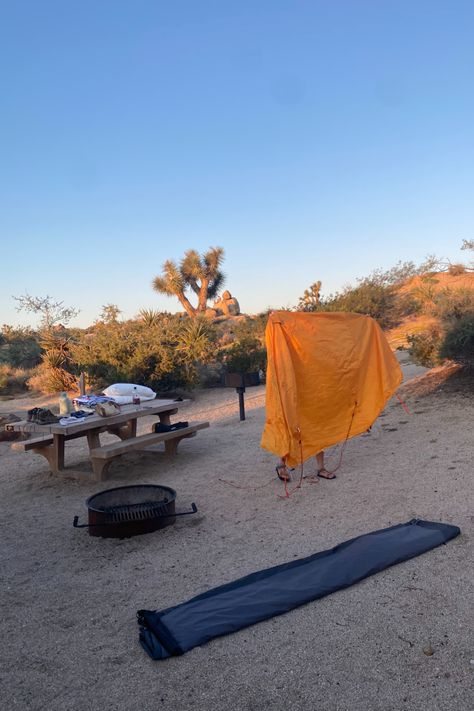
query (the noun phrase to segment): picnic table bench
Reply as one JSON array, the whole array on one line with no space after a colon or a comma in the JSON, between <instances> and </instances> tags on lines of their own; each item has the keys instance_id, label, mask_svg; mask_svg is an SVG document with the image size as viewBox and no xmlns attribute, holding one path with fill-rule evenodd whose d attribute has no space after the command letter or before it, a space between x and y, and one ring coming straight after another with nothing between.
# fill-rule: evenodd
<instances>
[{"instance_id":1,"label":"picnic table bench","mask_svg":"<svg viewBox=\"0 0 474 711\"><path fill-rule=\"evenodd\" d=\"M137 436L137 420L143 416L157 415L162 424L169 425L171 416L176 414L185 401L163 400L153 400L140 405L123 405L120 413L105 418L94 414L84 419L64 426L57 423L44 425L23 421L12 423L6 426L8 430L33 433L41 432L43 436L12 444L12 449L26 452L30 451L45 457L53 473L74 472L65 469L65 443L70 440L86 436L89 449L89 455L95 480L100 481L104 478L109 467L113 460L128 452L139 450L158 443L164 443L164 452L168 455L176 454L178 445L183 439L194 437L199 430L209 427L209 422L190 422L186 427L166 432L155 432L155 422L150 433ZM105 432L116 435L120 441L109 444L101 444L100 434Z\"/></svg>"}]
</instances>

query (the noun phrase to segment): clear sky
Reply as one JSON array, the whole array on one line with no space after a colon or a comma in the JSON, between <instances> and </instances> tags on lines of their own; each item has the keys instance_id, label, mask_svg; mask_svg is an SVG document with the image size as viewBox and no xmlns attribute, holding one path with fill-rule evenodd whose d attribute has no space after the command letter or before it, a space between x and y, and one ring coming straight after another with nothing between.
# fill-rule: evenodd
<instances>
[{"instance_id":1,"label":"clear sky","mask_svg":"<svg viewBox=\"0 0 474 711\"><path fill-rule=\"evenodd\" d=\"M458 261L467 255L459 251L462 240L474 238L473 172L474 168L474 2L470 0L93 0L0 0L0 323L33 322L15 312L13 294L49 295L81 309L76 325L92 323L104 303L116 303L128 318L144 306L177 311L179 302L153 293L151 282L166 258L179 259L187 248L225 247L227 286L247 313L294 304L307 286L319 278L326 295L378 267L390 267L399 260L421 261L430 252Z\"/></svg>"}]
</instances>

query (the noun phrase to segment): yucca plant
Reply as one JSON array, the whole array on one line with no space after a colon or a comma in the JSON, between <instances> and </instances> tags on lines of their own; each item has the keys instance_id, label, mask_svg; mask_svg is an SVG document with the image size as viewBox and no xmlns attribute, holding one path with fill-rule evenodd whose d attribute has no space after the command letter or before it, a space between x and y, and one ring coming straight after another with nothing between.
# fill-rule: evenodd
<instances>
[{"instance_id":1,"label":"yucca plant","mask_svg":"<svg viewBox=\"0 0 474 711\"><path fill-rule=\"evenodd\" d=\"M153 309L152 308L148 309L144 308L139 311L139 317L142 322L149 328L151 328L159 324L161 313L159 310Z\"/></svg>"},{"instance_id":2,"label":"yucca plant","mask_svg":"<svg viewBox=\"0 0 474 711\"><path fill-rule=\"evenodd\" d=\"M178 335L177 342L177 350L180 354L185 368L187 378L190 382L195 381L197 372L197 363L206 361L210 354L213 339L210 325L205 319L201 317L185 324Z\"/></svg>"}]
</instances>

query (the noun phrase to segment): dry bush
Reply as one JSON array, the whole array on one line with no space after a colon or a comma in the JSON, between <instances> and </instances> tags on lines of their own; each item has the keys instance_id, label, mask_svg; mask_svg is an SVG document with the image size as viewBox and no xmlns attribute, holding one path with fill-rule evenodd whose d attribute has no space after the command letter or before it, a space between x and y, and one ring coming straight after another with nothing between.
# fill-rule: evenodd
<instances>
[{"instance_id":1,"label":"dry bush","mask_svg":"<svg viewBox=\"0 0 474 711\"><path fill-rule=\"evenodd\" d=\"M12 395L25 392L28 388L27 382L31 375L32 371L19 368L14 368L6 364L0 364L0 395Z\"/></svg>"},{"instance_id":2,"label":"dry bush","mask_svg":"<svg viewBox=\"0 0 474 711\"><path fill-rule=\"evenodd\" d=\"M35 371L33 376L29 378L27 384L29 389L46 393L55 393L63 391L69 392L77 390L77 384L74 376L62 368L55 368L44 365L40 365Z\"/></svg>"},{"instance_id":3,"label":"dry bush","mask_svg":"<svg viewBox=\"0 0 474 711\"><path fill-rule=\"evenodd\" d=\"M460 263L456 263L458 264L450 264L448 268L448 273L452 276L458 276L463 274L466 273L466 266Z\"/></svg>"}]
</instances>

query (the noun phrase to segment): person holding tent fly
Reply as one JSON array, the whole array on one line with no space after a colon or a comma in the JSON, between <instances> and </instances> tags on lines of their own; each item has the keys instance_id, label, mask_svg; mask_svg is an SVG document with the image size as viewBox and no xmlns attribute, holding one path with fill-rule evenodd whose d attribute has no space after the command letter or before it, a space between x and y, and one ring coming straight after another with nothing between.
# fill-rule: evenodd
<instances>
[{"instance_id":1,"label":"person holding tent fly","mask_svg":"<svg viewBox=\"0 0 474 711\"><path fill-rule=\"evenodd\" d=\"M266 394L266 418L260 446L279 457L276 474L285 482L291 479L291 469L301 465L302 478L313 479L318 478L335 479L335 473L324 466L324 451L338 444L342 444L341 455L347 440L368 431L402 381L400 366L383 332L375 320L369 316L355 313L278 311L270 313L265 334L267 357ZM318 469L315 474L304 477L302 464L314 455Z\"/></svg>"}]
</instances>

